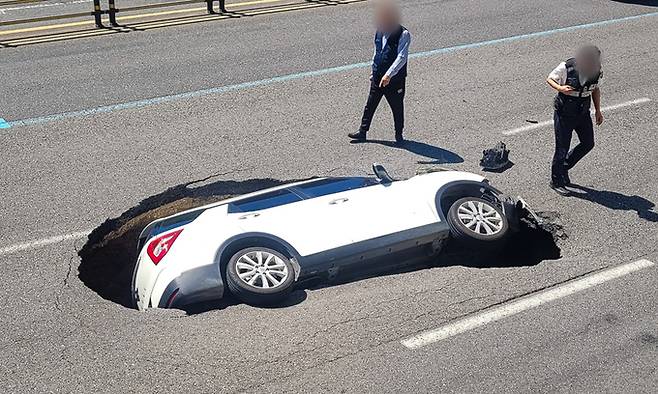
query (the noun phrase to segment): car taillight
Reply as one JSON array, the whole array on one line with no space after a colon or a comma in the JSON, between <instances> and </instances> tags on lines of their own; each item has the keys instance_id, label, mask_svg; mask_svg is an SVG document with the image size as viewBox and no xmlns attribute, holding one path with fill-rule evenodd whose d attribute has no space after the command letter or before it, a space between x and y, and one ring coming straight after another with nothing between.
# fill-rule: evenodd
<instances>
[{"instance_id":1,"label":"car taillight","mask_svg":"<svg viewBox=\"0 0 658 394\"><path fill-rule=\"evenodd\" d=\"M151 241L150 242L147 247L147 253L154 264L157 265L161 261L171 248L174 242L183 230L182 228L178 230L161 235Z\"/></svg>"}]
</instances>

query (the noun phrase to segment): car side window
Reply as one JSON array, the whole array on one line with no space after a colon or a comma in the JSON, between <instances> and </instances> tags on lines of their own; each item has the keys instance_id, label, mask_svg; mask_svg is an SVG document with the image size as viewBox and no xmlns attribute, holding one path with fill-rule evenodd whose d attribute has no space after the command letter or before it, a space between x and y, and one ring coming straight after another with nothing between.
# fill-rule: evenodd
<instances>
[{"instance_id":1,"label":"car side window","mask_svg":"<svg viewBox=\"0 0 658 394\"><path fill-rule=\"evenodd\" d=\"M256 196L236 201L229 204L228 211L229 213L240 212L248 212L262 210L301 201L302 199L295 194L285 189L281 189Z\"/></svg>"},{"instance_id":2,"label":"car side window","mask_svg":"<svg viewBox=\"0 0 658 394\"><path fill-rule=\"evenodd\" d=\"M302 193L310 198L318 197L361 188L378 184L377 180L373 178L359 177L351 177L347 178L331 178L320 180L312 183L296 186Z\"/></svg>"}]
</instances>

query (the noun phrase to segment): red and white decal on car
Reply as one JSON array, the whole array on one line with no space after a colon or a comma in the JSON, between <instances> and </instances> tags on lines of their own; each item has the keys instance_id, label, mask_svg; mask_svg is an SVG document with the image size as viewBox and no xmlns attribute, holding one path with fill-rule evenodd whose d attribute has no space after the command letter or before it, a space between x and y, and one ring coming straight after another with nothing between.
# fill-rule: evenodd
<instances>
[{"instance_id":1,"label":"red and white decal on car","mask_svg":"<svg viewBox=\"0 0 658 394\"><path fill-rule=\"evenodd\" d=\"M156 265L161 261L171 248L174 242L183 230L184 229L180 229L175 231L161 235L152 240L149 244L147 248L147 253L151 260Z\"/></svg>"}]
</instances>

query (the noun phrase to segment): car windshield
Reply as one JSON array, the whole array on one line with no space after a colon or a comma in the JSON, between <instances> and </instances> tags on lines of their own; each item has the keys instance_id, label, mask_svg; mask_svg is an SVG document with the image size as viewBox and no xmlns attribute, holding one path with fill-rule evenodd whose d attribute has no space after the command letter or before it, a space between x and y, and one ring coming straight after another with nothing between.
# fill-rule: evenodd
<instances>
[{"instance_id":1,"label":"car windshield","mask_svg":"<svg viewBox=\"0 0 658 394\"><path fill-rule=\"evenodd\" d=\"M359 177L347 177L343 178L332 178L324 179L310 183L300 185L296 187L301 193L310 198L318 197L361 188L378 184L378 182L375 178Z\"/></svg>"}]
</instances>

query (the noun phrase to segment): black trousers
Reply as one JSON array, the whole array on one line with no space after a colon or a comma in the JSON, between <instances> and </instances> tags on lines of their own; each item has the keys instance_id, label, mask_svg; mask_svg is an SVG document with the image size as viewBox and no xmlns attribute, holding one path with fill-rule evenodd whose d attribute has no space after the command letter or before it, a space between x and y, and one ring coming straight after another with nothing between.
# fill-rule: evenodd
<instances>
[{"instance_id":1,"label":"black trousers","mask_svg":"<svg viewBox=\"0 0 658 394\"><path fill-rule=\"evenodd\" d=\"M589 152L594 148L594 136L592 120L589 112L580 115L572 116L564 116L555 111L554 118L555 140L555 151L552 162L552 180L554 184L560 185L564 185L564 177L569 169L573 167ZM580 143L569 152L572 136L574 129L579 139Z\"/></svg>"},{"instance_id":2,"label":"black trousers","mask_svg":"<svg viewBox=\"0 0 658 394\"><path fill-rule=\"evenodd\" d=\"M370 128L371 122L375 112L382 98L385 97L393 113L396 134L402 134L404 126L404 104L403 104L405 92L405 78L398 80L393 80L387 87L380 88L374 80L371 82L369 94L362 118L360 129L361 132L367 132Z\"/></svg>"}]
</instances>

